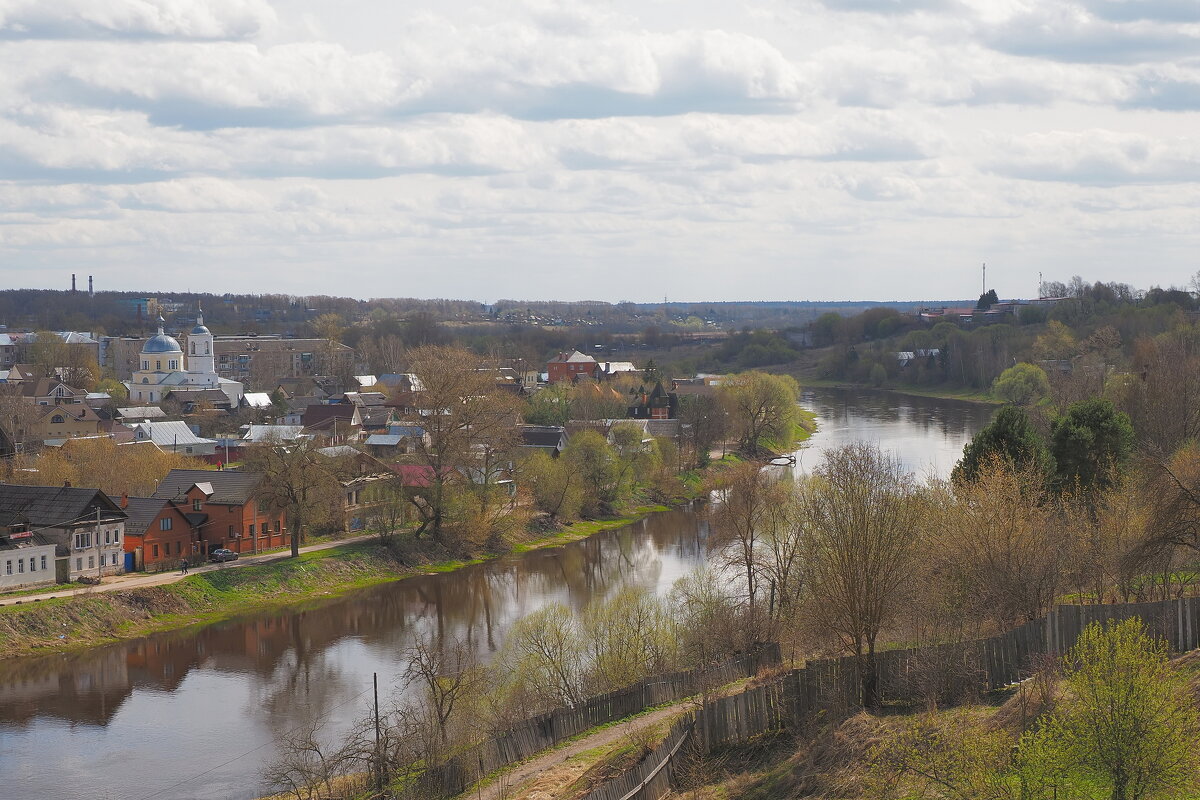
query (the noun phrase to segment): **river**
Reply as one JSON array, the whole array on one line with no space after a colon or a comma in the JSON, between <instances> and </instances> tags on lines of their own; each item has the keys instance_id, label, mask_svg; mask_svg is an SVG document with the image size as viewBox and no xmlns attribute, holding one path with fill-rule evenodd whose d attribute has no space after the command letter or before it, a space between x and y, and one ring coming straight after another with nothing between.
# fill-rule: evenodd
<instances>
[{"instance_id":1,"label":"river","mask_svg":"<svg viewBox=\"0 0 1200 800\"><path fill-rule=\"evenodd\" d=\"M577 610L629 584L660 592L705 559L706 522L696 514L675 510L559 548L509 556L449 573L416 577L298 609L257 615L64 655L0 661L0 796L36 800L184 798L188 800L239 800L262 795L261 766L272 757L273 734L321 721L333 732L362 714L367 707L372 672L379 672L383 694L402 692L403 651L417 633L434 629L470 642L484 658L500 645L512 621L551 602L561 602ZM968 404L866 392L822 389L804 392L801 405L817 413L820 428L800 454L801 468L813 467L823 449L861 438L897 454L909 470L946 475L971 435L986 422L991 410Z\"/></svg>"}]
</instances>

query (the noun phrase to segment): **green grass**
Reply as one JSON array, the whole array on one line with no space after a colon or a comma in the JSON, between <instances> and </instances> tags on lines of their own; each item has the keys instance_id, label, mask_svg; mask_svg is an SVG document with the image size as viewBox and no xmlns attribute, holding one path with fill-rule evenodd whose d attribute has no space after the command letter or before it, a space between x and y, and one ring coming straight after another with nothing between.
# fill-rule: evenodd
<instances>
[{"instance_id":1,"label":"green grass","mask_svg":"<svg viewBox=\"0 0 1200 800\"><path fill-rule=\"evenodd\" d=\"M919 386L903 384L892 384L881 387L875 387L843 380L838 380L823 378L803 377L799 381L804 388L871 389L905 395L973 402L991 405L1000 405L1003 401L996 398L987 390L981 390L968 387L959 387Z\"/></svg>"},{"instance_id":2,"label":"green grass","mask_svg":"<svg viewBox=\"0 0 1200 800\"><path fill-rule=\"evenodd\" d=\"M559 531L525 542L518 543L511 548L510 552L518 554L548 547L558 547L590 536L603 531L630 525L651 514L670 510L668 506L656 504L638 506L620 517L607 519L578 521L565 526Z\"/></svg>"}]
</instances>

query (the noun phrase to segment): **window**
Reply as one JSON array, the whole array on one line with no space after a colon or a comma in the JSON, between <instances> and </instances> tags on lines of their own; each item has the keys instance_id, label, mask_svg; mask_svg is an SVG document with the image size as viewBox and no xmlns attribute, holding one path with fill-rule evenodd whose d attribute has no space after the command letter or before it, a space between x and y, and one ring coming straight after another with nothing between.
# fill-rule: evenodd
<instances>
[{"instance_id":1,"label":"window","mask_svg":"<svg viewBox=\"0 0 1200 800\"><path fill-rule=\"evenodd\" d=\"M164 518L160 520L160 530L171 530L173 526L173 520L170 518Z\"/></svg>"},{"instance_id":2,"label":"window","mask_svg":"<svg viewBox=\"0 0 1200 800\"><path fill-rule=\"evenodd\" d=\"M193 452L193 447L189 446L185 446L185 453L188 454L192 454Z\"/></svg>"},{"instance_id":3,"label":"window","mask_svg":"<svg viewBox=\"0 0 1200 800\"><path fill-rule=\"evenodd\" d=\"M111 556L111 566L118 566L118 554L114 553Z\"/></svg>"},{"instance_id":4,"label":"window","mask_svg":"<svg viewBox=\"0 0 1200 800\"><path fill-rule=\"evenodd\" d=\"M82 562L82 558L77 558L76 561L76 569L78 570L82 570L83 566Z\"/></svg>"},{"instance_id":5,"label":"window","mask_svg":"<svg viewBox=\"0 0 1200 800\"><path fill-rule=\"evenodd\" d=\"M34 572L37 571L37 565L36 558L31 557L29 560L30 564L30 572Z\"/></svg>"},{"instance_id":6,"label":"window","mask_svg":"<svg viewBox=\"0 0 1200 800\"><path fill-rule=\"evenodd\" d=\"M95 564L95 557L93 556L89 556L88 559L88 568L94 568Z\"/></svg>"},{"instance_id":7,"label":"window","mask_svg":"<svg viewBox=\"0 0 1200 800\"><path fill-rule=\"evenodd\" d=\"M169 369L173 371L178 369L178 361L173 359L169 361Z\"/></svg>"},{"instance_id":8,"label":"window","mask_svg":"<svg viewBox=\"0 0 1200 800\"><path fill-rule=\"evenodd\" d=\"M205 345L205 354L207 355L211 354L210 347L210 343L206 342Z\"/></svg>"},{"instance_id":9,"label":"window","mask_svg":"<svg viewBox=\"0 0 1200 800\"><path fill-rule=\"evenodd\" d=\"M255 535L256 531L256 526L253 522L249 526L249 534L252 538Z\"/></svg>"},{"instance_id":10,"label":"window","mask_svg":"<svg viewBox=\"0 0 1200 800\"><path fill-rule=\"evenodd\" d=\"M6 575L13 575L12 561L7 559L6 564Z\"/></svg>"},{"instance_id":11,"label":"window","mask_svg":"<svg viewBox=\"0 0 1200 800\"><path fill-rule=\"evenodd\" d=\"M156 363L155 369L157 370L161 370L161 360L156 360L155 365Z\"/></svg>"},{"instance_id":12,"label":"window","mask_svg":"<svg viewBox=\"0 0 1200 800\"><path fill-rule=\"evenodd\" d=\"M193 510L198 512L202 510L202 505L203 501L200 499L195 499L193 502Z\"/></svg>"},{"instance_id":13,"label":"window","mask_svg":"<svg viewBox=\"0 0 1200 800\"><path fill-rule=\"evenodd\" d=\"M147 360L143 360L142 363L142 370L148 370L149 368L149 361Z\"/></svg>"},{"instance_id":14,"label":"window","mask_svg":"<svg viewBox=\"0 0 1200 800\"><path fill-rule=\"evenodd\" d=\"M155 559L159 558L159 545L155 544L152 548L152 557Z\"/></svg>"},{"instance_id":15,"label":"window","mask_svg":"<svg viewBox=\"0 0 1200 800\"><path fill-rule=\"evenodd\" d=\"M105 544L111 544L111 531L107 530L105 532Z\"/></svg>"},{"instance_id":16,"label":"window","mask_svg":"<svg viewBox=\"0 0 1200 800\"><path fill-rule=\"evenodd\" d=\"M228 536L232 539L235 535L234 530L234 528L231 524L228 528Z\"/></svg>"},{"instance_id":17,"label":"window","mask_svg":"<svg viewBox=\"0 0 1200 800\"><path fill-rule=\"evenodd\" d=\"M118 529L113 531L113 543L115 544L120 542L121 531L122 530Z\"/></svg>"},{"instance_id":18,"label":"window","mask_svg":"<svg viewBox=\"0 0 1200 800\"><path fill-rule=\"evenodd\" d=\"M196 356L196 351L195 342L193 341L194 342L190 342L190 354L194 356L195 354Z\"/></svg>"},{"instance_id":19,"label":"window","mask_svg":"<svg viewBox=\"0 0 1200 800\"><path fill-rule=\"evenodd\" d=\"M61 415L57 414L52 417L51 422L53 424L62 424L65 422L65 418Z\"/></svg>"},{"instance_id":20,"label":"window","mask_svg":"<svg viewBox=\"0 0 1200 800\"><path fill-rule=\"evenodd\" d=\"M41 559L41 569L46 571L47 567L47 556L42 554Z\"/></svg>"},{"instance_id":21,"label":"window","mask_svg":"<svg viewBox=\"0 0 1200 800\"><path fill-rule=\"evenodd\" d=\"M24 563L24 559L18 559L18 573L25 573Z\"/></svg>"}]
</instances>

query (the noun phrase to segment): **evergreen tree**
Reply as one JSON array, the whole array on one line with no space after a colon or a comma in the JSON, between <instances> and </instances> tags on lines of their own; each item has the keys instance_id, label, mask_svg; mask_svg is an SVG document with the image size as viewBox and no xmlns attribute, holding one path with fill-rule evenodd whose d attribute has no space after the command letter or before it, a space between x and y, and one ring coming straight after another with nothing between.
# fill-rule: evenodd
<instances>
[{"instance_id":1,"label":"evergreen tree","mask_svg":"<svg viewBox=\"0 0 1200 800\"><path fill-rule=\"evenodd\" d=\"M1052 473L1054 462L1042 438L1032 426L1025 412L1016 406L1006 405L999 410L989 425L979 432L964 449L963 457L952 471L951 478L956 485L972 482L977 478L985 465L998 458L1015 468L1035 468L1048 476Z\"/></svg>"},{"instance_id":2,"label":"evergreen tree","mask_svg":"<svg viewBox=\"0 0 1200 800\"><path fill-rule=\"evenodd\" d=\"M1067 412L1052 422L1050 448L1056 466L1055 483L1060 489L1078 488L1085 491L1102 490L1112 485L1118 472L1131 453L1134 435L1128 415L1117 410L1110 400L1094 397L1070 405Z\"/></svg>"}]
</instances>

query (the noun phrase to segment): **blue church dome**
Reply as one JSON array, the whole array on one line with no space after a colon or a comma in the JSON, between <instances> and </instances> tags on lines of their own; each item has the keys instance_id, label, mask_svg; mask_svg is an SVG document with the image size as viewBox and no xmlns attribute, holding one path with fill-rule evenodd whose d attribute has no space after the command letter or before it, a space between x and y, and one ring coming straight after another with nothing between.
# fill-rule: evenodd
<instances>
[{"instance_id":1,"label":"blue church dome","mask_svg":"<svg viewBox=\"0 0 1200 800\"><path fill-rule=\"evenodd\" d=\"M142 349L142 354L149 354L182 353L182 350L177 340L172 337L165 334L164 329L165 320L160 316L158 320L159 323L157 335L149 339Z\"/></svg>"}]
</instances>

